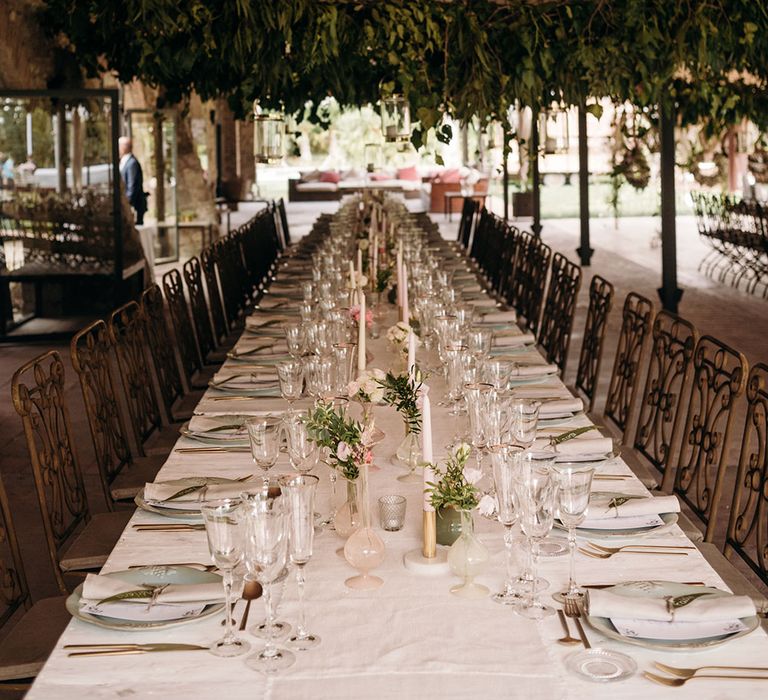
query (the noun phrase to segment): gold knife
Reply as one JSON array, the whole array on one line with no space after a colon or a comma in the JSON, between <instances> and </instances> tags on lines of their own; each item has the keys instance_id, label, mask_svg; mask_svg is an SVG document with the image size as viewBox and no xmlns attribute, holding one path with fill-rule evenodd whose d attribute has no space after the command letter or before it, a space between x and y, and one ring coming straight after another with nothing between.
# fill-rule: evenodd
<instances>
[{"instance_id":1,"label":"gold knife","mask_svg":"<svg viewBox=\"0 0 768 700\"><path fill-rule=\"evenodd\" d=\"M65 645L63 649L81 649L84 651L72 651L67 656L76 657L140 654L154 652L185 651L207 650L211 647L191 644L155 643L153 644L125 644L121 645L117 644L83 644Z\"/></svg>"}]
</instances>

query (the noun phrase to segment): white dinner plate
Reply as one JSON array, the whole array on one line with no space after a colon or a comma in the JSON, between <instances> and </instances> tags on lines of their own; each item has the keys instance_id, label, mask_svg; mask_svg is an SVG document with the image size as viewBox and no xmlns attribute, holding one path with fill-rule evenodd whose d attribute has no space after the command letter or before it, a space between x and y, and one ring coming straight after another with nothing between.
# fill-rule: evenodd
<instances>
[{"instance_id":1,"label":"white dinner plate","mask_svg":"<svg viewBox=\"0 0 768 700\"><path fill-rule=\"evenodd\" d=\"M176 508L170 503L166 506L147 502L144 498L144 489L142 488L134 499L135 504L144 511L174 519L197 523L202 522L202 518L199 508L195 510ZM218 484L233 483L237 480L227 478L202 476L204 477L190 477L158 482L178 486L179 490L192 486L210 484Z\"/></svg>"},{"instance_id":2,"label":"white dinner plate","mask_svg":"<svg viewBox=\"0 0 768 700\"><path fill-rule=\"evenodd\" d=\"M105 628L123 631L141 631L165 628L192 623L219 613L224 610L224 602L208 604L200 615L171 620L148 622L140 622L90 614L81 611L79 606L82 594L83 585L79 584L66 600L66 608L71 615L79 620ZM105 575L119 577L120 579L139 584L195 584L221 582L221 576L215 573L182 566L149 566L118 572L114 572Z\"/></svg>"},{"instance_id":3,"label":"white dinner plate","mask_svg":"<svg viewBox=\"0 0 768 700\"><path fill-rule=\"evenodd\" d=\"M619 633L608 618L584 615L590 626L607 637L631 644L666 651L691 651L721 645L733 639L747 635L760 626L757 615L740 619L747 629L721 636L683 640L664 640L625 636ZM630 598L661 598L707 592L719 597L726 597L734 595L716 588L663 581L636 581L622 583L607 589L612 593Z\"/></svg>"}]
</instances>

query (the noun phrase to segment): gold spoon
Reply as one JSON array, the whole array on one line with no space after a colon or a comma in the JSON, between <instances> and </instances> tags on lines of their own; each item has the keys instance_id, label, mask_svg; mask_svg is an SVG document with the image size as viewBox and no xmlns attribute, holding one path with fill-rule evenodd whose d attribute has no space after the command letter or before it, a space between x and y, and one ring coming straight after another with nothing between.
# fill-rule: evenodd
<instances>
[{"instance_id":1,"label":"gold spoon","mask_svg":"<svg viewBox=\"0 0 768 700\"><path fill-rule=\"evenodd\" d=\"M244 587L242 599L246 600L246 606L239 627L239 631L245 630L250 609L251 601L261 597L262 593L262 587L259 582L246 579L244 583Z\"/></svg>"}]
</instances>

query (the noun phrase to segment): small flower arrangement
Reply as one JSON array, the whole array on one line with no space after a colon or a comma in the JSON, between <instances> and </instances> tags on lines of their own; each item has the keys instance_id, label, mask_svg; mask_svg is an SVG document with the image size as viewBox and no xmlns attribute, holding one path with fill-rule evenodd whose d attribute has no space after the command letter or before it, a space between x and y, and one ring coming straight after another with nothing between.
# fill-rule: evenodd
<instances>
[{"instance_id":1,"label":"small flower arrangement","mask_svg":"<svg viewBox=\"0 0 768 700\"><path fill-rule=\"evenodd\" d=\"M393 274L392 267L380 267L377 271L374 287L374 291L378 293L382 293L386 291L390 285Z\"/></svg>"},{"instance_id":2,"label":"small flower arrangement","mask_svg":"<svg viewBox=\"0 0 768 700\"><path fill-rule=\"evenodd\" d=\"M347 387L347 394L350 399L363 403L379 404L383 402L385 394L385 390L381 383L386 377L385 373L379 369L373 369L369 370L365 370L354 380L349 383Z\"/></svg>"},{"instance_id":3,"label":"small flower arrangement","mask_svg":"<svg viewBox=\"0 0 768 700\"><path fill-rule=\"evenodd\" d=\"M355 325L359 323L360 309L360 305L355 305L350 308L349 312L350 318L354 321ZM366 308L366 326L369 330L372 327L374 318L373 316L373 312L370 308Z\"/></svg>"},{"instance_id":4,"label":"small flower arrangement","mask_svg":"<svg viewBox=\"0 0 768 700\"><path fill-rule=\"evenodd\" d=\"M365 428L356 421L347 417L344 413L335 409L332 404L319 401L306 418L307 430L312 441L317 445L329 449L328 465L350 481L356 480L359 475L359 467L363 464L371 464L373 457L370 447L373 427Z\"/></svg>"},{"instance_id":5,"label":"small flower arrangement","mask_svg":"<svg viewBox=\"0 0 768 700\"><path fill-rule=\"evenodd\" d=\"M480 493L475 484L483 477L481 470L466 465L471 453L471 447L465 443L461 443L447 459L444 470L434 466L437 482L427 482L430 493L430 501L433 507L437 510L451 506L458 510L471 510L479 506L487 497L480 497Z\"/></svg>"},{"instance_id":6,"label":"small flower arrangement","mask_svg":"<svg viewBox=\"0 0 768 700\"><path fill-rule=\"evenodd\" d=\"M408 344L408 339L411 328L409 324L403 321L399 321L395 325L390 327L387 331L386 336L391 345L397 349L407 352ZM417 345L419 344L417 337Z\"/></svg>"},{"instance_id":7,"label":"small flower arrangement","mask_svg":"<svg viewBox=\"0 0 768 700\"><path fill-rule=\"evenodd\" d=\"M383 402L394 407L402 415L407 431L413 434L419 434L421 430L421 408L422 402L421 398L422 384L421 374L417 371L412 379L408 373L396 375L388 371L383 380L377 380L379 384L384 390Z\"/></svg>"}]
</instances>

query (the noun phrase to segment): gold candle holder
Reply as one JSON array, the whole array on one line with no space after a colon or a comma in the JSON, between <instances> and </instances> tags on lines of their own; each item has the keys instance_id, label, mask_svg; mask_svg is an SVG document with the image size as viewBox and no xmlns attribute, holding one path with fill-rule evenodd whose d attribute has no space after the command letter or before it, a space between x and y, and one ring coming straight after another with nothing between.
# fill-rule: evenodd
<instances>
[{"instance_id":1,"label":"gold candle holder","mask_svg":"<svg viewBox=\"0 0 768 700\"><path fill-rule=\"evenodd\" d=\"M423 511L423 539L422 554L425 559L434 559L436 555L436 511Z\"/></svg>"}]
</instances>

